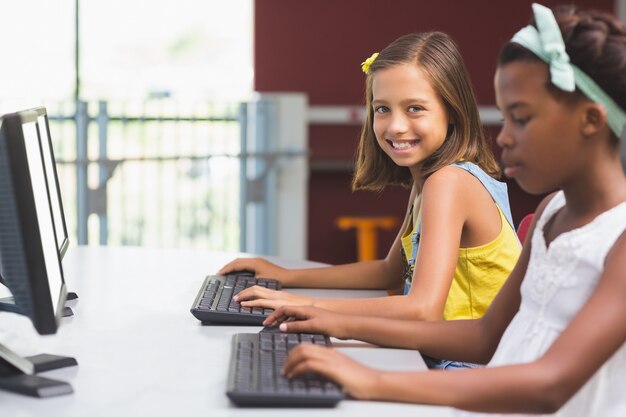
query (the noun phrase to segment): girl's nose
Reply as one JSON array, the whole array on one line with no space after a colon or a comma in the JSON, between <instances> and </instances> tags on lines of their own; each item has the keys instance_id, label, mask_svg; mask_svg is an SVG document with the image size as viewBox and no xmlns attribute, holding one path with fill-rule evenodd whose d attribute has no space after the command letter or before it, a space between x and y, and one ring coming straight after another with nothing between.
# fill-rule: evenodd
<instances>
[{"instance_id":1,"label":"girl's nose","mask_svg":"<svg viewBox=\"0 0 626 417\"><path fill-rule=\"evenodd\" d=\"M506 126L506 122L505 124L504 122L496 138L496 142L499 147L502 148L510 147L512 145L513 141L513 140Z\"/></svg>"},{"instance_id":2,"label":"girl's nose","mask_svg":"<svg viewBox=\"0 0 626 417\"><path fill-rule=\"evenodd\" d=\"M405 133L408 129L408 122L406 118L403 114L399 112L394 112L396 113L392 113L389 126L388 128L389 132L394 134Z\"/></svg>"}]
</instances>

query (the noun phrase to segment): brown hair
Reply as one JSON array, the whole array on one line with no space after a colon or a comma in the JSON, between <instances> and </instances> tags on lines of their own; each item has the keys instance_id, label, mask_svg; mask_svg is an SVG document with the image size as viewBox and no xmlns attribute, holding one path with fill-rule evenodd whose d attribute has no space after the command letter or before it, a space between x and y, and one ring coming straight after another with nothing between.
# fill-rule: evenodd
<instances>
[{"instance_id":1,"label":"brown hair","mask_svg":"<svg viewBox=\"0 0 626 417\"><path fill-rule=\"evenodd\" d=\"M353 190L362 189L381 191L388 185L412 186L412 179L409 168L396 165L384 152L378 144L373 130L372 81L377 71L402 64L413 63L426 73L433 88L441 99L448 113L450 124L447 137L443 145L423 162L421 169L422 176L426 177L441 168L462 159L475 163L493 177L499 177L500 170L493 156L480 121L476 102L466 68L456 44L448 35L440 32L412 33L399 38L383 49L370 67L366 81L366 117L362 129L356 156L355 172L352 184Z\"/></svg>"},{"instance_id":2,"label":"brown hair","mask_svg":"<svg viewBox=\"0 0 626 417\"><path fill-rule=\"evenodd\" d=\"M570 61L596 82L622 109L626 109L626 30L620 21L615 17L607 13L596 11L578 11L575 6L558 6L552 10L560 28ZM515 61L535 61L543 63L541 59L519 44L510 42L504 45L499 56L499 67ZM555 98L564 102L583 99L587 99L578 87L574 93L564 92L553 85L548 80L546 88ZM612 134L612 143L618 145L619 139ZM533 19L530 24L536 24Z\"/></svg>"}]
</instances>

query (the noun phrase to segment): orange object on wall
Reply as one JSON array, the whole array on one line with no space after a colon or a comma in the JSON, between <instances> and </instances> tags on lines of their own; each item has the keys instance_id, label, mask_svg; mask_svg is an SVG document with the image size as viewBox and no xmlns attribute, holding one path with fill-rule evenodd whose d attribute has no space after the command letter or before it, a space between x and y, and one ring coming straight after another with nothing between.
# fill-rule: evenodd
<instances>
[{"instance_id":1,"label":"orange object on wall","mask_svg":"<svg viewBox=\"0 0 626 417\"><path fill-rule=\"evenodd\" d=\"M398 226L398 220L394 217L382 217L342 216L337 218L336 224L342 230L356 229L357 237L357 249L358 261L373 260L377 259L377 250L378 244L377 229L390 230Z\"/></svg>"}]
</instances>

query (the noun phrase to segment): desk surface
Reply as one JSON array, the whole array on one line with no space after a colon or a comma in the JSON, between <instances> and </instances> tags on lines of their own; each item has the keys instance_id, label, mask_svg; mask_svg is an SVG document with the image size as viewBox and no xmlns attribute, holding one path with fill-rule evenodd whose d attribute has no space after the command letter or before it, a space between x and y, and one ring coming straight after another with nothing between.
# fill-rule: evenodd
<instances>
[{"instance_id":1,"label":"desk surface","mask_svg":"<svg viewBox=\"0 0 626 417\"><path fill-rule=\"evenodd\" d=\"M139 248L79 247L70 249L64 260L65 276L70 290L78 292L79 300L68 303L76 315L64 318L57 334L50 336L38 336L27 318L4 312L0 317L0 342L24 356L45 352L76 357L80 366L47 372L39 374L71 383L75 392L71 395L42 399L37 399L0 391L0 415L5 416L35 417L108 416L122 417L129 416L285 416L294 414L294 409L242 409L234 407L225 395L231 334L260 331L260 327L204 326L192 316L189 309L205 275L213 272L232 258L235 254ZM377 348L366 344L336 341L339 349L367 365L376 361L382 369L407 370L424 369L424 364L416 351ZM363 415L380 416L386 413L395 416L449 416L453 414L449 408L377 402L343 400L336 408L322 411L327 415ZM383 295L383 291L298 290L299 293L322 296L365 297ZM319 415L320 409L297 409L297 415ZM312 263L281 261L284 266L316 266Z\"/></svg>"}]
</instances>

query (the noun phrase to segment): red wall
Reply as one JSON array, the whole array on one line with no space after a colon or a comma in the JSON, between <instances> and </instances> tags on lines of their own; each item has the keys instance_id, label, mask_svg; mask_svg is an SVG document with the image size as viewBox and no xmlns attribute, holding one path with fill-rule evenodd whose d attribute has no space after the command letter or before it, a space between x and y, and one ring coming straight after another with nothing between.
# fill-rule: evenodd
<instances>
[{"instance_id":1,"label":"red wall","mask_svg":"<svg viewBox=\"0 0 626 417\"><path fill-rule=\"evenodd\" d=\"M297 91L307 93L311 105L358 105L363 103L363 76L359 64L372 53L381 49L398 37L409 32L436 30L447 32L458 42L471 76L479 105L494 105L492 80L499 48L517 30L529 21L532 1L454 0L423 1L417 0L390 0L385 2L368 0L318 0L310 2L291 0L255 0L254 41L255 90L263 92ZM352 159L358 138L359 126L310 126L310 142L312 169L309 187L309 259L332 263L352 262L356 259L355 233L338 230L334 222L336 217L343 215L392 215L401 219L406 209L408 192L400 188L388 190L381 194L350 191L350 171L346 169L328 169L328 161L343 161L345 166ZM540 198L525 194L516 185L509 182L514 221L519 221L523 215L533 210ZM583 8L594 8L614 12L614 0L585 0L573 2ZM395 236L395 232L380 232L379 256L384 256ZM542 5L553 6L564 2L543 0ZM489 128L494 139L498 128Z\"/></svg>"}]
</instances>

